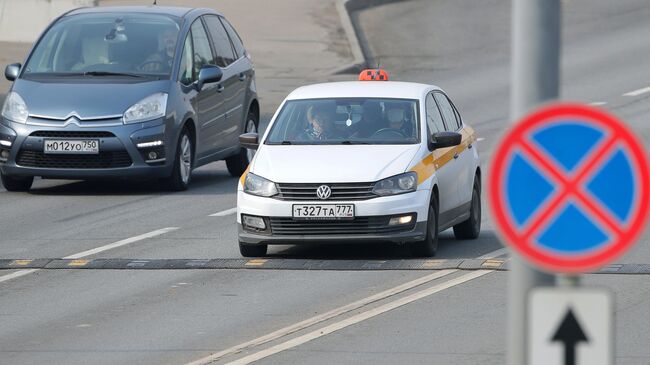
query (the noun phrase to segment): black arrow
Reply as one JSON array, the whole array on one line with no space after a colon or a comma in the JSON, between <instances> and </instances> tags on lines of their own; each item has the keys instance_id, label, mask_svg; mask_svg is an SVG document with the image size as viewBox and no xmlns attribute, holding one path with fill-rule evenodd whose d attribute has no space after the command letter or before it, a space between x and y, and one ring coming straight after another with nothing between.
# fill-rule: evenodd
<instances>
[{"instance_id":1,"label":"black arrow","mask_svg":"<svg viewBox=\"0 0 650 365\"><path fill-rule=\"evenodd\" d=\"M575 352L576 344L580 342L589 342L589 341L570 308L569 309L562 322L551 339L552 342L560 342L564 343L564 361L565 365L576 365L576 354Z\"/></svg>"}]
</instances>

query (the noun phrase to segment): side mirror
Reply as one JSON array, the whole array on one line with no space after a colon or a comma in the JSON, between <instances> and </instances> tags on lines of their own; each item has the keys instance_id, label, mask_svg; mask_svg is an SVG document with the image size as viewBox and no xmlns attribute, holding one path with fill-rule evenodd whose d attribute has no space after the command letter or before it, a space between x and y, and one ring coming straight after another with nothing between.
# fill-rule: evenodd
<instances>
[{"instance_id":1,"label":"side mirror","mask_svg":"<svg viewBox=\"0 0 650 365\"><path fill-rule=\"evenodd\" d=\"M455 132L440 132L432 134L431 150L455 146L460 144L462 140L462 134Z\"/></svg>"},{"instance_id":2,"label":"side mirror","mask_svg":"<svg viewBox=\"0 0 650 365\"><path fill-rule=\"evenodd\" d=\"M223 75L222 69L217 66L213 65L205 65L200 69L197 82L197 87L200 91L204 85L210 83L218 82L222 79Z\"/></svg>"},{"instance_id":3,"label":"side mirror","mask_svg":"<svg viewBox=\"0 0 650 365\"><path fill-rule=\"evenodd\" d=\"M15 63L13 64L7 65L5 69L5 78L10 81L14 81L18 78L20 71L22 65L19 63Z\"/></svg>"},{"instance_id":4,"label":"side mirror","mask_svg":"<svg viewBox=\"0 0 650 365\"><path fill-rule=\"evenodd\" d=\"M246 133L239 136L239 140L241 147L255 150L259 147L258 134L256 133Z\"/></svg>"}]
</instances>

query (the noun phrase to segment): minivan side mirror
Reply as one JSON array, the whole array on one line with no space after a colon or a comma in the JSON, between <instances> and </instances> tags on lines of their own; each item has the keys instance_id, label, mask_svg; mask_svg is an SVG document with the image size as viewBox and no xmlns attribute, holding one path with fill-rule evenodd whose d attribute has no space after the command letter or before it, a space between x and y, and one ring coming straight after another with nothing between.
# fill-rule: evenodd
<instances>
[{"instance_id":1,"label":"minivan side mirror","mask_svg":"<svg viewBox=\"0 0 650 365\"><path fill-rule=\"evenodd\" d=\"M246 133L239 136L239 140L241 147L255 150L259 147L258 134L256 133Z\"/></svg>"},{"instance_id":2,"label":"minivan side mirror","mask_svg":"<svg viewBox=\"0 0 650 365\"><path fill-rule=\"evenodd\" d=\"M200 90L203 88L204 84L218 82L223 78L223 73L220 67L213 65L205 65L200 69L197 82L197 89Z\"/></svg>"},{"instance_id":3,"label":"minivan side mirror","mask_svg":"<svg viewBox=\"0 0 650 365\"><path fill-rule=\"evenodd\" d=\"M18 78L20 71L22 65L19 63L15 63L13 64L7 65L5 69L5 78L10 81L14 81Z\"/></svg>"},{"instance_id":4,"label":"minivan side mirror","mask_svg":"<svg viewBox=\"0 0 650 365\"><path fill-rule=\"evenodd\" d=\"M430 144L430 149L432 150L449 147L455 146L460 144L462 140L462 134L455 132L450 132L444 131L446 132L438 132L432 134L432 140Z\"/></svg>"}]
</instances>

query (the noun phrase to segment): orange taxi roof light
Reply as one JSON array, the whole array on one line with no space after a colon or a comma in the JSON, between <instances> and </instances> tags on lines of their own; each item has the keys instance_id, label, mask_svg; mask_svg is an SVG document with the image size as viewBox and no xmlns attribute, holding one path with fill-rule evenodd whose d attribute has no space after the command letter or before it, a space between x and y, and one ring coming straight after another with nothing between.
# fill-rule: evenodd
<instances>
[{"instance_id":1,"label":"orange taxi roof light","mask_svg":"<svg viewBox=\"0 0 650 365\"><path fill-rule=\"evenodd\" d=\"M385 70L381 69L364 69L359 75L359 81L388 81L389 79L388 73Z\"/></svg>"}]
</instances>

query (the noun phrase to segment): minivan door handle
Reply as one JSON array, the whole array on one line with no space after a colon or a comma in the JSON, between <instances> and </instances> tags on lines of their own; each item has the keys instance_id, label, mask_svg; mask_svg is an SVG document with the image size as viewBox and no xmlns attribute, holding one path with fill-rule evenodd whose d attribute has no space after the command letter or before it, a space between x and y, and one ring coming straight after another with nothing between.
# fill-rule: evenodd
<instances>
[{"instance_id":1,"label":"minivan door handle","mask_svg":"<svg viewBox=\"0 0 650 365\"><path fill-rule=\"evenodd\" d=\"M241 81L245 81L247 77L247 75L243 72L239 74L239 80Z\"/></svg>"},{"instance_id":2,"label":"minivan door handle","mask_svg":"<svg viewBox=\"0 0 650 365\"><path fill-rule=\"evenodd\" d=\"M219 84L218 86L217 84L216 91L220 93L223 91L224 91L225 88L224 88L223 84Z\"/></svg>"},{"instance_id":3,"label":"minivan door handle","mask_svg":"<svg viewBox=\"0 0 650 365\"><path fill-rule=\"evenodd\" d=\"M453 157L455 159L457 159L459 156L458 152L457 154L456 152Z\"/></svg>"}]
</instances>

